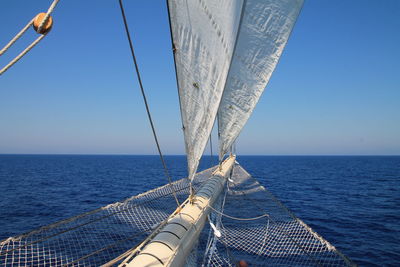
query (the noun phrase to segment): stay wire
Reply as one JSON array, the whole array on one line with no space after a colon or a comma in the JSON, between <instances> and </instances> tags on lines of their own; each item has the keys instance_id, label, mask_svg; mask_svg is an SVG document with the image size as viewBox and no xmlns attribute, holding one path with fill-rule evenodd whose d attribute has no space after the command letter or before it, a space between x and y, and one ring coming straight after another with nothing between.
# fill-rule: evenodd
<instances>
[{"instance_id":1,"label":"stay wire","mask_svg":"<svg viewBox=\"0 0 400 267\"><path fill-rule=\"evenodd\" d=\"M160 158L164 169L165 175L167 177L168 181L173 193L173 195L177 204L177 206L180 206L179 200L178 200L176 192L172 184L172 180L170 176L159 144L155 128L150 111L142 82L138 65L134 51L133 43L130 34L125 13L123 5L122 0L119 0L119 3L124 24L132 56L137 76L145 106L148 117L150 123L154 138Z\"/></svg>"},{"instance_id":2,"label":"stay wire","mask_svg":"<svg viewBox=\"0 0 400 267\"><path fill-rule=\"evenodd\" d=\"M186 136L185 131L185 127L183 119L182 106L181 97L179 87L179 81L178 76L176 59L177 47L175 46L172 27L171 14L170 9L169 2L170 1L166 0L166 4L168 16L168 20L170 33L170 37L172 46L173 54L174 67L175 71L175 78L177 86L177 88L179 103L180 112L181 116L182 128L184 135L184 137ZM192 199L194 195L194 190L191 179L194 177L188 177L190 181L190 191L189 195L190 199ZM187 155L189 152L188 144L186 140L186 138L184 138L185 140L185 149Z\"/></svg>"},{"instance_id":3,"label":"stay wire","mask_svg":"<svg viewBox=\"0 0 400 267\"><path fill-rule=\"evenodd\" d=\"M212 142L212 134L211 132L209 137L210 149L210 156L211 166L212 168L214 163L213 159L213 155Z\"/></svg>"}]
</instances>

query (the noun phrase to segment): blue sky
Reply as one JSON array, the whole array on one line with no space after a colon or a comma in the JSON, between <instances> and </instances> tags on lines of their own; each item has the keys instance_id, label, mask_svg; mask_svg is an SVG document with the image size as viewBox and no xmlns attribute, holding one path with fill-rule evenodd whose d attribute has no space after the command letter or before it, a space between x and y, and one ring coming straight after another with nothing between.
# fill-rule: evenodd
<instances>
[{"instance_id":1,"label":"blue sky","mask_svg":"<svg viewBox=\"0 0 400 267\"><path fill-rule=\"evenodd\" d=\"M341 155L400 154L400 0L308 0L305 4L287 46L267 88L254 113L238 140L237 149L238 154L301 155ZM156 152L133 67L117 1L101 0L97 1L61 0L54 14L54 29L41 43L4 75L0 77L0 153L152 154ZM163 151L167 154L184 154L184 148L167 18L165 0L125 0L126 10L145 87ZM0 46L4 46L36 13L47 10L51 0L3 0L0 12ZM4 65L36 36L31 29L16 45L0 58L0 66ZM214 132L214 144L218 143Z\"/></svg>"}]
</instances>

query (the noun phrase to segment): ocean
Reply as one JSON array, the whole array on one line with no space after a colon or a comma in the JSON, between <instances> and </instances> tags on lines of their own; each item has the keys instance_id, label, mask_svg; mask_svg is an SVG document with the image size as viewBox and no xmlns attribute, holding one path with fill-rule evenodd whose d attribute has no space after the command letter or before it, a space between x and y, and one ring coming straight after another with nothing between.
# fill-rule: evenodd
<instances>
[{"instance_id":1,"label":"ocean","mask_svg":"<svg viewBox=\"0 0 400 267\"><path fill-rule=\"evenodd\" d=\"M237 160L251 174L300 218L352 260L361 266L400 266L400 156L239 156ZM0 240L12 236L112 203L165 184L166 179L158 156L71 155L0 155ZM166 156L167 165L174 180L185 177L186 173L186 160L184 156ZM200 169L205 169L216 164L217 159L206 155L201 162Z\"/></svg>"}]
</instances>

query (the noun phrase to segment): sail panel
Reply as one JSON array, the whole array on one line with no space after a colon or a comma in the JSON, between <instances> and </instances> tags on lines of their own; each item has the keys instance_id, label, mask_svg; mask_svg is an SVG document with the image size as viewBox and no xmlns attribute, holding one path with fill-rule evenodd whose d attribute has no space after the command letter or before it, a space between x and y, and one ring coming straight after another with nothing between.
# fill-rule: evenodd
<instances>
[{"instance_id":1,"label":"sail panel","mask_svg":"<svg viewBox=\"0 0 400 267\"><path fill-rule=\"evenodd\" d=\"M218 118L220 141L220 159L226 154L237 137L253 111L269 80L273 71L276 66L288 39L303 4L303 0L246 0L243 9L243 16L238 35L238 38L224 92L218 112Z\"/></svg>"},{"instance_id":2,"label":"sail panel","mask_svg":"<svg viewBox=\"0 0 400 267\"><path fill-rule=\"evenodd\" d=\"M243 1L219 0L169 0L170 19L174 46L174 54L176 67L182 119L186 150L188 160L189 178L191 179L196 171L214 123L226 81L233 52L243 5Z\"/></svg>"}]
</instances>

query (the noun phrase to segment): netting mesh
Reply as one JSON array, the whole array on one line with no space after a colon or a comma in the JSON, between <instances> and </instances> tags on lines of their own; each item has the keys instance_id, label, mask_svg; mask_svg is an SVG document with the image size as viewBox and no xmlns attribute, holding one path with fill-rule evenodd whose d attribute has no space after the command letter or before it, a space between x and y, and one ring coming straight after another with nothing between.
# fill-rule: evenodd
<instances>
[{"instance_id":1,"label":"netting mesh","mask_svg":"<svg viewBox=\"0 0 400 267\"><path fill-rule=\"evenodd\" d=\"M227 188L213 207L220 212L212 212L210 218L221 235L217 237L207 223L195 249L187 261L187 266L236 266L240 260L246 261L249 266L344 266L352 264L349 260L299 219L289 212L280 202L237 164L233 171L232 181L227 183ZM163 186L131 198L39 229L26 234L0 241L0 266L98 266L109 262L139 244L162 222L175 210L176 206L170 186ZM187 198L189 191L189 185L186 178L173 183L180 202ZM211 176L212 168L197 174L193 187L197 190L205 180ZM265 215L269 215L253 220L239 220L239 218L251 218Z\"/></svg>"},{"instance_id":2,"label":"netting mesh","mask_svg":"<svg viewBox=\"0 0 400 267\"><path fill-rule=\"evenodd\" d=\"M39 229L23 235L7 239L0 242L0 266L97 266L107 263L138 244L148 236L156 226L166 219L176 208L176 203L172 194L171 187L166 185L128 199L122 202L118 202L96 210ZM186 199L189 193L189 184L187 179L183 179L174 183L174 187L177 192L178 199L182 202ZM198 189L202 182L209 178L213 169L213 167L196 175L193 188Z\"/></svg>"},{"instance_id":3,"label":"netting mesh","mask_svg":"<svg viewBox=\"0 0 400 267\"><path fill-rule=\"evenodd\" d=\"M237 165L234 169L231 181L227 183L227 188L214 208L220 212L212 212L211 220L221 234L218 238L210 228L209 240L205 248L206 254L202 263L206 266L236 266L240 261L244 261L250 266L347 266L353 264L344 256L303 222L286 209L279 201L244 170L241 166ZM255 218L267 214L259 219L241 220L245 218Z\"/></svg>"}]
</instances>

